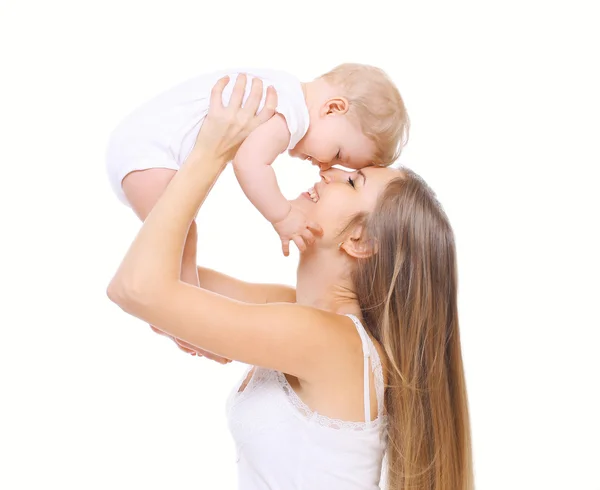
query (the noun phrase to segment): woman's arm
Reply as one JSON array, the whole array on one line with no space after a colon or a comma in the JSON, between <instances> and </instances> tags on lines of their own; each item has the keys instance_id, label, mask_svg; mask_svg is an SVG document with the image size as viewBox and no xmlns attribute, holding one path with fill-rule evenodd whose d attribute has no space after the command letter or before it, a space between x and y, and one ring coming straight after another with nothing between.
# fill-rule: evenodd
<instances>
[{"instance_id":1,"label":"woman's arm","mask_svg":"<svg viewBox=\"0 0 600 490\"><path fill-rule=\"evenodd\" d=\"M238 301L255 304L278 303L296 303L296 293L295 288L286 285L253 283L246 282L208 268L198 267L198 275L202 284L202 288Z\"/></svg>"},{"instance_id":2,"label":"woman's arm","mask_svg":"<svg viewBox=\"0 0 600 490\"><path fill-rule=\"evenodd\" d=\"M272 98L264 105L267 109L255 116L262 91L260 81L253 80L253 88L245 107L241 108L246 78L239 76L228 108L223 108L221 94L228 79L221 80L213 90L210 109L191 155L181 168L147 218L108 288L108 296L126 311L176 337L227 358L272 368L306 379L319 375L324 362L330 362L328 347L336 344L348 329L339 315L295 304L254 305L233 300L211 292L188 285L180 281L181 256L190 224L216 180L243 140L254 128L275 112ZM276 328L285 323L286 328Z\"/></svg>"},{"instance_id":3,"label":"woman's arm","mask_svg":"<svg viewBox=\"0 0 600 490\"><path fill-rule=\"evenodd\" d=\"M135 171L127 174L122 182L122 189L128 201L138 218L143 222L167 187L169 183L176 174L176 170L164 168L152 168L147 170ZM189 229L182 256L181 280L195 286L199 286L198 274L196 262L197 244L197 229L194 220ZM169 335L151 326L155 332L164 335Z\"/></svg>"},{"instance_id":4,"label":"woman's arm","mask_svg":"<svg viewBox=\"0 0 600 490\"><path fill-rule=\"evenodd\" d=\"M144 221L176 173L175 170L163 168L153 168L145 170L130 172L123 180L122 185L123 191L133 210L142 222ZM198 287L198 278L196 265L197 241L197 234L196 223L193 221L190 227L182 256L181 280Z\"/></svg>"},{"instance_id":5,"label":"woman's arm","mask_svg":"<svg viewBox=\"0 0 600 490\"><path fill-rule=\"evenodd\" d=\"M257 304L276 303L296 303L296 293L295 288L289 286L277 284L249 283L210 269L198 266L197 271L198 276L202 282L202 288L238 301ZM156 333L171 338L181 350L189 354L198 355L205 357L226 365L230 360L217 356L187 342L178 339L152 326L151 327ZM182 280L186 282L182 275Z\"/></svg>"}]
</instances>

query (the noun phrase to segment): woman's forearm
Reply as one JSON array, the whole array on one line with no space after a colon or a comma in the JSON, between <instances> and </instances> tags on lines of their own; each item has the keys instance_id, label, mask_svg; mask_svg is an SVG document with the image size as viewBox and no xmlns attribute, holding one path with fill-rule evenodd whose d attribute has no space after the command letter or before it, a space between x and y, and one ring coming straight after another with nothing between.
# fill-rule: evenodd
<instances>
[{"instance_id":1,"label":"woman's forearm","mask_svg":"<svg viewBox=\"0 0 600 490\"><path fill-rule=\"evenodd\" d=\"M169 184L164 193L146 219L144 224L126 255L110 285L108 292L109 296L134 296L143 301L180 280L183 253L187 235L195 216L227 162L216 158L214 154L199 148L194 150ZM186 181L194 181L194 186Z\"/></svg>"}]
</instances>

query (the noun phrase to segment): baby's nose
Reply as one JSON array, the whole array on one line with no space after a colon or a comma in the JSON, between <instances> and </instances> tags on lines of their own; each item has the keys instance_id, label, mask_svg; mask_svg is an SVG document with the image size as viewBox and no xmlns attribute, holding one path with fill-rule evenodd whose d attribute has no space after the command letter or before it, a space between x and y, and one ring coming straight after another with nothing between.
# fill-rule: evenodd
<instances>
[{"instance_id":1,"label":"baby's nose","mask_svg":"<svg viewBox=\"0 0 600 490\"><path fill-rule=\"evenodd\" d=\"M332 166L332 164L330 163L316 162L316 163L319 167L321 171L325 171L329 170Z\"/></svg>"}]
</instances>

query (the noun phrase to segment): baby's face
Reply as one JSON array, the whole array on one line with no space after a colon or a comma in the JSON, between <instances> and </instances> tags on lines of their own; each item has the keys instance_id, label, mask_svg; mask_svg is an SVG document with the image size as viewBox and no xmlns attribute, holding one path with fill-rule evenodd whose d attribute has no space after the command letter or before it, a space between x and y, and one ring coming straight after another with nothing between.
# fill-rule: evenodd
<instances>
[{"instance_id":1,"label":"baby's face","mask_svg":"<svg viewBox=\"0 0 600 490\"><path fill-rule=\"evenodd\" d=\"M371 165L376 150L374 142L362 133L360 127L345 114L329 114L312 120L307 133L304 137L289 154L294 157L298 157L305 160L309 159L322 170L326 170L336 164L351 169L359 169Z\"/></svg>"}]
</instances>

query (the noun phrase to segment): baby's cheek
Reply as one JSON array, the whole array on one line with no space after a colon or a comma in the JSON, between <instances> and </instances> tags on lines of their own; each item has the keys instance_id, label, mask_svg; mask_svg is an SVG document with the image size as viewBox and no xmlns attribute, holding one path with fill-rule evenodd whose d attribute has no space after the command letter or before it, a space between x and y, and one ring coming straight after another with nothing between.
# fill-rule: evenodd
<instances>
[{"instance_id":1,"label":"baby's cheek","mask_svg":"<svg viewBox=\"0 0 600 490\"><path fill-rule=\"evenodd\" d=\"M307 142L307 153L317 158L322 161L326 161L328 157L331 152L331 145L326 136L320 135L313 135L313 138Z\"/></svg>"}]
</instances>

